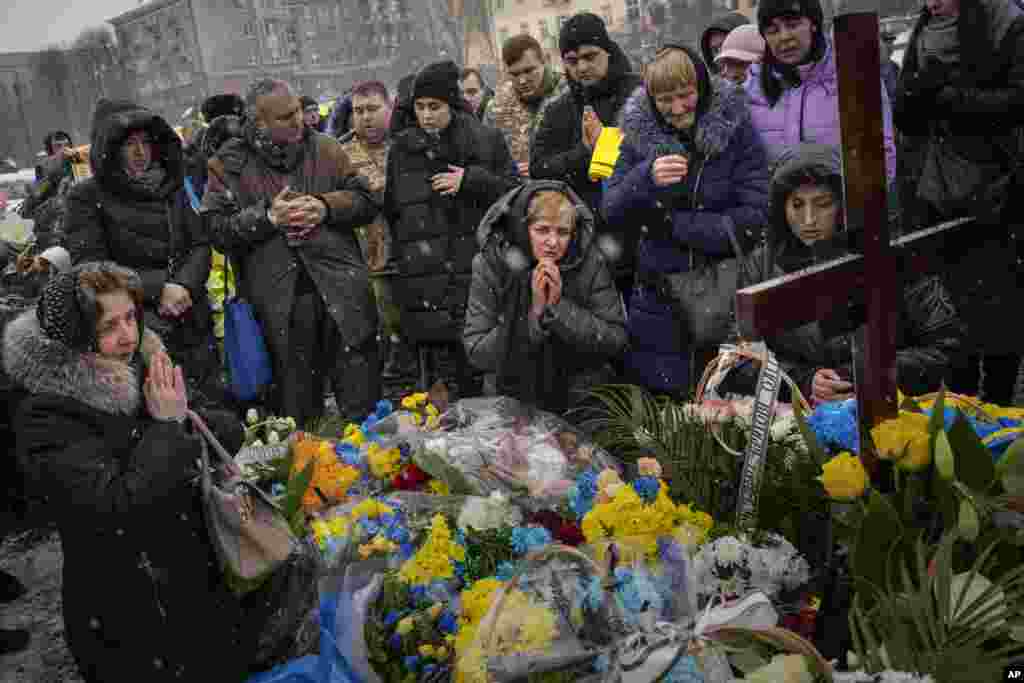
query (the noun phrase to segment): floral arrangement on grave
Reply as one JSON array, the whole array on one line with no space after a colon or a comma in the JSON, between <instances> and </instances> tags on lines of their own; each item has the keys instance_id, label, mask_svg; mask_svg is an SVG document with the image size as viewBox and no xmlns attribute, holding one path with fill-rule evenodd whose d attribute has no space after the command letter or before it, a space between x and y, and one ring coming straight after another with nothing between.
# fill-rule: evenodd
<instances>
[{"instance_id":1,"label":"floral arrangement on grave","mask_svg":"<svg viewBox=\"0 0 1024 683\"><path fill-rule=\"evenodd\" d=\"M696 409L692 404L679 403L668 397L653 397L641 387L626 385L596 387L591 393L594 408L584 415L581 429L593 435L594 443L630 466L645 457L655 457L664 469L663 479L673 500L686 500L720 520L731 520L735 514L743 461L732 452L744 452L749 436L749 429L741 415ZM824 460L809 452L801 435L795 411L775 421L772 431L780 430L769 439L762 478L758 522L760 529L777 533L792 541L821 537L818 528L828 519L828 499L817 478ZM810 549L801 547L801 551L811 560Z\"/></svg>"},{"instance_id":2,"label":"floral arrangement on grave","mask_svg":"<svg viewBox=\"0 0 1024 683\"><path fill-rule=\"evenodd\" d=\"M975 424L991 419L974 402L940 392L923 403L901 396L898 416L857 434L856 446L871 450L891 473L891 486L874 487L857 452L841 452L825 462L819 479L829 496L838 503L834 519L840 540L850 548L850 567L855 595L849 618L859 660L869 674L891 669L931 675L937 683L997 679L1005 665L1024 651L1014 620L1024 609L1024 568L1020 564L1020 543L1024 504L1024 440L1014 440L1001 454L984 441ZM815 435L823 430L813 414L805 428L809 449L823 459L828 456Z\"/></svg>"},{"instance_id":3,"label":"floral arrangement on grave","mask_svg":"<svg viewBox=\"0 0 1024 683\"><path fill-rule=\"evenodd\" d=\"M266 445L276 445L284 442L298 429L294 418L288 417L284 418L267 414L262 417L256 408L251 408L246 412L245 423L245 434L244 447L260 447Z\"/></svg>"}]
</instances>

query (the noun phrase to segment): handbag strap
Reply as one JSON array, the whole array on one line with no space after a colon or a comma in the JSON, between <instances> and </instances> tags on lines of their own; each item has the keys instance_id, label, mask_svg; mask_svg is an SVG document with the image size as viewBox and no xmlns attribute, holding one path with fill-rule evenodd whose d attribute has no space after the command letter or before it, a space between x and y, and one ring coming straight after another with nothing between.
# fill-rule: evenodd
<instances>
[{"instance_id":1,"label":"handbag strap","mask_svg":"<svg viewBox=\"0 0 1024 683\"><path fill-rule=\"evenodd\" d=\"M226 450L199 415L192 410L188 410L186 413L193 426L200 434L203 439L204 445L204 455L206 451L205 447L207 443L211 446L223 464L229 467L232 471L240 473L239 469L233 458ZM204 465L208 470L209 462L208 454L204 459Z\"/></svg>"}]
</instances>

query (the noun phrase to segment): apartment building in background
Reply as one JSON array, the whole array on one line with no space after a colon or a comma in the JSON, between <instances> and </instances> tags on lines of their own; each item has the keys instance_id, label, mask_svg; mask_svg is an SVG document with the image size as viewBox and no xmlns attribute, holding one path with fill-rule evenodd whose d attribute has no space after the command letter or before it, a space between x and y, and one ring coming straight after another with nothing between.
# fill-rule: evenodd
<instances>
[{"instance_id":1,"label":"apartment building in background","mask_svg":"<svg viewBox=\"0 0 1024 683\"><path fill-rule=\"evenodd\" d=\"M528 33L538 40L550 57L553 64L559 64L558 36L562 25L572 15L582 12L591 12L603 18L612 36L634 60L649 58L658 44L670 38L677 40L695 40L711 17L728 11L739 10L753 18L755 10L753 0L491 0L494 14L495 40L499 50L507 38L519 34Z\"/></svg>"}]
</instances>

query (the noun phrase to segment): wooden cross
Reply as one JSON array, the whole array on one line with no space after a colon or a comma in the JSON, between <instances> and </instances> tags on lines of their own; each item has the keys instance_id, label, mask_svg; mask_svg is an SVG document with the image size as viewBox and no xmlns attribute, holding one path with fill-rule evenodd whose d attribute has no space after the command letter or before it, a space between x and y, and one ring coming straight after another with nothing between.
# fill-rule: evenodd
<instances>
[{"instance_id":1,"label":"wooden cross","mask_svg":"<svg viewBox=\"0 0 1024 683\"><path fill-rule=\"evenodd\" d=\"M787 275L738 291L736 298L736 314L743 339L762 339L782 331L825 318L835 311L850 306L863 306L866 311L866 323L858 333L863 353L863 367L858 370L856 391L860 423L869 427L897 414L895 375L895 340L897 303L902 295L896 268L922 275L937 271L942 265L936 254L945 237L973 219L962 219L912 233L894 242L889 237L880 72L880 38L877 12L839 14L834 21L834 46L837 64L847 231L860 237L862 254L854 254L795 273ZM862 452L866 467L873 473L878 469L875 455Z\"/></svg>"}]
</instances>

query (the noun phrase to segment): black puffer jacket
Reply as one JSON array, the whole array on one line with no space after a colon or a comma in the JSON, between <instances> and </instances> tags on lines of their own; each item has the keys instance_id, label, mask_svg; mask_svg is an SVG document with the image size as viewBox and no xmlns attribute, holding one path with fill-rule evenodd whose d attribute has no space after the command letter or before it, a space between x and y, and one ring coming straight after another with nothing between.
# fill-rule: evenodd
<instances>
[{"instance_id":1,"label":"black puffer jacket","mask_svg":"<svg viewBox=\"0 0 1024 683\"><path fill-rule=\"evenodd\" d=\"M963 330L955 308L939 277L915 278L913 273L904 273L903 294L897 319L896 358L897 384L907 395L919 395L937 390L943 381L947 381L951 362L960 349ZM846 232L842 227L831 241L808 246L799 241L789 227L785 214L785 200L790 193L810 179L817 183L824 179L837 193L841 192L840 158L837 150L829 146L805 144L782 156L772 179L767 246L750 255L750 271L760 282L848 254ZM768 341L780 364L809 398L814 373L820 369L832 369L849 381L853 376L852 332L863 320L859 313L841 310L828 318L777 335ZM757 379L755 368L737 373L723 389L740 393L752 393Z\"/></svg>"},{"instance_id":2,"label":"black puffer jacket","mask_svg":"<svg viewBox=\"0 0 1024 683\"><path fill-rule=\"evenodd\" d=\"M642 84L642 78L631 71L631 65L625 53L616 46L611 56L607 78L596 87L584 88L570 80L569 90L546 104L530 147L530 174L535 179L560 180L569 184L598 217L598 233L605 233L608 229L601 217L602 184L589 179L589 169L592 152L583 142L582 119L584 108L588 105L593 107L598 117L605 126L617 125L622 107L636 88ZM629 230L615 234L623 257L615 264L618 276L630 270L637 239Z\"/></svg>"},{"instance_id":3,"label":"black puffer jacket","mask_svg":"<svg viewBox=\"0 0 1024 683\"><path fill-rule=\"evenodd\" d=\"M946 280L967 323L971 346L982 352L1001 354L1020 353L1020 342L1005 332L1004 319L1019 312L1020 293L1024 290L1019 261L1024 255L1024 45L1024 0L963 0L957 25L961 61L959 69L920 64L917 50L921 32L931 15L924 7L908 43L894 103L894 123L901 134L898 179L904 231L925 227L955 216L976 215L984 220L977 230L960 231L945 247ZM921 180L943 182L926 170L925 160L929 147L941 140L969 166L995 165L965 203L934 208L917 198ZM1005 191L1008 198L1001 215L991 215L996 202L985 200L985 193L1016 159L1017 176ZM954 181L966 181L970 174L956 168Z\"/></svg>"},{"instance_id":4,"label":"black puffer jacket","mask_svg":"<svg viewBox=\"0 0 1024 683\"><path fill-rule=\"evenodd\" d=\"M415 341L456 341L460 337L468 292L473 257L476 252L475 229L491 204L518 183L518 174L503 134L496 129L484 126L467 112L453 110L451 123L437 140L419 128L414 115L405 120L406 126L394 131L388 157L384 210L393 235L393 250L399 272L393 291L396 303L403 309L402 325L406 334ZM447 171L449 165L465 168L461 189L455 196L442 196L431 188L431 176Z\"/></svg>"},{"instance_id":5,"label":"black puffer jacket","mask_svg":"<svg viewBox=\"0 0 1024 683\"><path fill-rule=\"evenodd\" d=\"M565 412L590 386L610 380L607 363L620 354L627 344L624 309L602 251L596 247L593 215L564 184L537 180L497 201L481 223L477 235L481 250L473 261L473 276L467 308L463 340L471 364L488 373L488 389L493 378L495 391L533 403L552 412ZM557 305L547 307L536 326L524 323L529 313L529 279L534 261L523 253L528 240L526 216L530 201L537 192L554 189L566 193L577 207L574 239L558 267L562 275L562 297ZM542 390L546 378L565 383L548 391ZM511 301L520 285L524 294L523 301ZM510 349L515 344L530 347L526 349ZM522 383L528 373L538 376ZM516 334L529 327L529 335ZM552 378L539 376L547 371ZM512 267L521 262L524 268Z\"/></svg>"},{"instance_id":6,"label":"black puffer jacket","mask_svg":"<svg viewBox=\"0 0 1024 683\"><path fill-rule=\"evenodd\" d=\"M163 119L147 109L126 102L111 108L107 116L94 122L91 156L94 177L74 186L67 199L66 242L74 262L111 261L136 271L142 279L145 297L147 325L159 332L174 356L185 348L207 343L213 330L206 288L211 262L211 248L201 217L193 210L183 187L184 163L180 138ZM153 157L166 169L166 179L156 192L142 192L129 183L121 165L121 146L132 130L148 130L156 148ZM180 319L164 318L158 312L162 291L166 283L180 284L188 290L194 305Z\"/></svg>"},{"instance_id":7,"label":"black puffer jacket","mask_svg":"<svg viewBox=\"0 0 1024 683\"><path fill-rule=\"evenodd\" d=\"M751 23L749 18L738 12L730 12L714 18L702 34L700 42L700 53L706 64L710 68L714 67L714 56L711 51L709 42L710 36L713 32L719 32L728 35L734 28Z\"/></svg>"}]
</instances>

